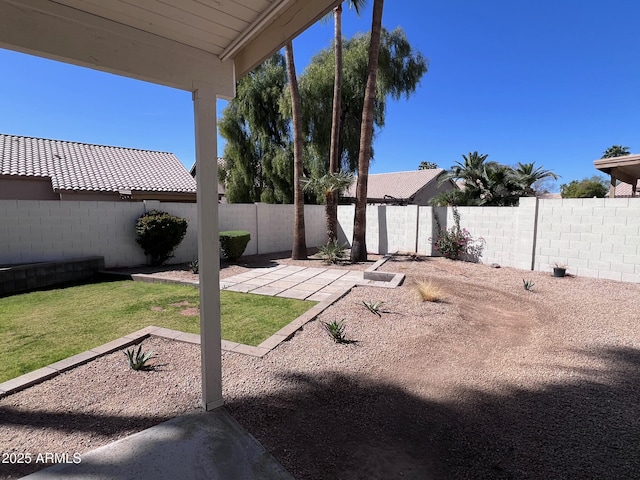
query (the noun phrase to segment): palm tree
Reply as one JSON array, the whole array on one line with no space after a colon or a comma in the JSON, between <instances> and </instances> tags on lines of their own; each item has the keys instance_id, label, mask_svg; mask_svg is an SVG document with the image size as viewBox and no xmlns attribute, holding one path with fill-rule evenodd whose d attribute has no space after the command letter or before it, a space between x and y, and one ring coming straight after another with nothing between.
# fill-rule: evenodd
<instances>
[{"instance_id":1,"label":"palm tree","mask_svg":"<svg viewBox=\"0 0 640 480\"><path fill-rule=\"evenodd\" d=\"M304 197L300 180L301 180L303 171L303 147L301 102L295 68L292 43L290 40L285 46L285 56L292 103L292 115L294 154L294 174L293 178L294 188L294 237L292 251L292 259L298 260L307 258L307 252L305 234L304 211Z\"/></svg>"},{"instance_id":2,"label":"palm tree","mask_svg":"<svg viewBox=\"0 0 640 480\"><path fill-rule=\"evenodd\" d=\"M335 60L334 86L333 99L330 149L329 168L329 174L337 174L340 169L340 140L341 124L342 104L341 100L342 90L343 54L341 19L342 17L342 3L335 7L333 12L334 18L334 38ZM328 228L329 242L337 239L336 232L337 218L338 190L331 193L331 199L325 196L326 202L327 226L333 225L333 228ZM358 15L366 2L366 0L348 0L349 7L354 9Z\"/></svg>"},{"instance_id":3,"label":"palm tree","mask_svg":"<svg viewBox=\"0 0 640 480\"><path fill-rule=\"evenodd\" d=\"M374 105L376 90L377 74L381 37L384 0L374 0L373 9L371 35L367 73L367 79L362 118L358 164L358 176L356 190L356 202L353 239L350 258L352 262L367 261L367 251L365 238L366 232L366 212L368 175L373 135Z\"/></svg>"},{"instance_id":4,"label":"palm tree","mask_svg":"<svg viewBox=\"0 0 640 480\"><path fill-rule=\"evenodd\" d=\"M537 182L550 178L557 180L559 176L550 170L546 170L542 167L534 167L535 162L524 164L519 162L517 168L515 169L515 173L518 180L522 185L526 194L529 196L535 195L535 191L533 185Z\"/></svg>"},{"instance_id":5,"label":"palm tree","mask_svg":"<svg viewBox=\"0 0 640 480\"><path fill-rule=\"evenodd\" d=\"M519 197L524 195L523 189L514 171L511 167L494 162L488 162L485 166L483 178L480 184L481 189L479 205L496 206L510 206L517 205Z\"/></svg>"},{"instance_id":6,"label":"palm tree","mask_svg":"<svg viewBox=\"0 0 640 480\"><path fill-rule=\"evenodd\" d=\"M602 159L608 158L612 158L617 157L630 155L629 147L617 145L613 145L606 150L603 154Z\"/></svg>"},{"instance_id":7,"label":"palm tree","mask_svg":"<svg viewBox=\"0 0 640 480\"><path fill-rule=\"evenodd\" d=\"M479 199L485 176L486 159L488 158L488 154L480 154L475 151L462 156L463 162L458 161L440 178L439 183L440 185L448 181L462 180L464 184L464 196L459 198L471 199L475 198Z\"/></svg>"},{"instance_id":8,"label":"palm tree","mask_svg":"<svg viewBox=\"0 0 640 480\"><path fill-rule=\"evenodd\" d=\"M354 180L353 174L341 171L336 173L329 173L317 178L301 179L305 191L313 191L322 194L325 199L326 220L328 240L327 245L337 240L337 214L335 218L329 213L334 210L337 212L337 199L339 194L351 186Z\"/></svg>"}]
</instances>

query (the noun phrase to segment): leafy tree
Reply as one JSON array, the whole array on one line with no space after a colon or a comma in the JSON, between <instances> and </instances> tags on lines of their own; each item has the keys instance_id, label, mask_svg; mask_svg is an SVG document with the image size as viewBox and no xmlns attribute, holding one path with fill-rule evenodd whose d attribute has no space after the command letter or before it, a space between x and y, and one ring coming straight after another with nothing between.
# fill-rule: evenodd
<instances>
[{"instance_id":1,"label":"leafy tree","mask_svg":"<svg viewBox=\"0 0 640 480\"><path fill-rule=\"evenodd\" d=\"M285 44L286 59L286 63L292 106L292 114L294 149L294 174L293 178L294 186L294 235L292 251L292 259L298 260L307 258L307 254L305 234L304 211L304 197L302 191L301 179L303 175L303 148L301 108L300 94L296 75L292 42L290 41Z\"/></svg>"},{"instance_id":2,"label":"leafy tree","mask_svg":"<svg viewBox=\"0 0 640 480\"><path fill-rule=\"evenodd\" d=\"M344 42L343 80L339 83L341 88L340 107L338 111L335 98L336 51L328 48L316 54L300 78L300 84L309 159L307 165L311 178L321 178L329 172L341 171L354 172L358 167L357 160L360 148L360 136L370 38L369 34L356 36ZM386 102L389 96L396 99L414 92L427 68L427 62L421 54L413 50L401 28L390 32L382 30L377 94L374 101L374 124L378 129L384 126ZM333 218L329 222L337 225L337 199L334 194L333 204L327 213ZM338 129L333 119L339 113ZM335 138L336 130L340 131L337 146Z\"/></svg>"},{"instance_id":3,"label":"leafy tree","mask_svg":"<svg viewBox=\"0 0 640 480\"><path fill-rule=\"evenodd\" d=\"M333 48L326 48L314 56L300 78L300 86L305 120L304 126L311 157L309 167L313 175L320 177L330 170L331 137L333 102L335 55ZM352 172L357 171L360 142L360 132L367 76L367 69L370 39L370 34L359 34L344 42L343 48L343 74L340 117L340 137L338 159L336 163L336 169ZM422 77L427 70L427 60L419 53L412 49L403 30L399 28L392 31L382 30L376 95L374 101L374 124L376 129L384 128L387 98L399 99L404 95L407 99L417 88Z\"/></svg>"},{"instance_id":4,"label":"leafy tree","mask_svg":"<svg viewBox=\"0 0 640 480\"><path fill-rule=\"evenodd\" d=\"M601 158L603 159L617 157L630 155L629 147L617 145L613 145L606 150L603 154Z\"/></svg>"},{"instance_id":5,"label":"leafy tree","mask_svg":"<svg viewBox=\"0 0 640 480\"><path fill-rule=\"evenodd\" d=\"M437 164L433 162L426 161L422 161L419 165L418 169L420 170L431 169L435 169L439 168Z\"/></svg>"},{"instance_id":6,"label":"leafy tree","mask_svg":"<svg viewBox=\"0 0 640 480\"><path fill-rule=\"evenodd\" d=\"M595 176L578 181L574 180L567 184L561 185L561 194L562 198L591 198L595 197L599 198L603 198L608 194L607 182L602 177L596 176Z\"/></svg>"},{"instance_id":7,"label":"leafy tree","mask_svg":"<svg viewBox=\"0 0 640 480\"><path fill-rule=\"evenodd\" d=\"M366 214L368 174L373 136L377 77L380 52L381 37L384 0L374 0L371 34L371 40L369 48L369 58L367 68L367 79L362 117L358 163L358 176L356 188L356 201L353 237L350 260L354 262L367 261L367 251L365 238L366 234Z\"/></svg>"},{"instance_id":8,"label":"leafy tree","mask_svg":"<svg viewBox=\"0 0 640 480\"><path fill-rule=\"evenodd\" d=\"M281 114L279 107L283 90L287 83L285 60L281 54L276 54L238 82L236 97L230 101L219 122L220 133L227 141L224 152L225 166L219 170L220 181L225 184L227 197L230 203L251 203L259 201L291 203L293 199L292 173L293 169L293 150L290 137L288 119Z\"/></svg>"}]
</instances>

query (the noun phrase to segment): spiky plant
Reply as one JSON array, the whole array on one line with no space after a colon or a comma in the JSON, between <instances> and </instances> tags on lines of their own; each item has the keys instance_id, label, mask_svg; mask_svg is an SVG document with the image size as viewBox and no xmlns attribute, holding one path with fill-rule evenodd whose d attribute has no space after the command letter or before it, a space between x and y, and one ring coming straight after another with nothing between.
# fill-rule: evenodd
<instances>
[{"instance_id":1,"label":"spiky plant","mask_svg":"<svg viewBox=\"0 0 640 480\"><path fill-rule=\"evenodd\" d=\"M376 302L368 301L362 301L363 305L372 313L380 317L382 312L381 308L384 303L385 302L380 301Z\"/></svg>"},{"instance_id":2,"label":"spiky plant","mask_svg":"<svg viewBox=\"0 0 640 480\"><path fill-rule=\"evenodd\" d=\"M331 336L335 343L348 343L348 342L345 336L344 319L340 321L322 322L324 328L327 333Z\"/></svg>"},{"instance_id":3,"label":"spiky plant","mask_svg":"<svg viewBox=\"0 0 640 480\"><path fill-rule=\"evenodd\" d=\"M127 349L124 353L128 360L129 367L133 370L137 371L142 370L147 370L151 367L146 363L153 357L153 351L143 352L142 349L142 344L140 344L137 350L133 347L129 349Z\"/></svg>"},{"instance_id":4,"label":"spiky plant","mask_svg":"<svg viewBox=\"0 0 640 480\"><path fill-rule=\"evenodd\" d=\"M533 281L529 279L530 280L527 280L523 279L523 286L526 291L532 291L534 285L535 285Z\"/></svg>"}]
</instances>

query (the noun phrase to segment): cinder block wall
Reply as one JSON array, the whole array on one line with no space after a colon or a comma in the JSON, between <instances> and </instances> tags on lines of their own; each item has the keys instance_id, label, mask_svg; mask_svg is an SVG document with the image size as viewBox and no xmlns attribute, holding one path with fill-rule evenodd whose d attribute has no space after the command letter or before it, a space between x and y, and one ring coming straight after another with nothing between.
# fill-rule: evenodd
<instances>
[{"instance_id":1,"label":"cinder block wall","mask_svg":"<svg viewBox=\"0 0 640 480\"><path fill-rule=\"evenodd\" d=\"M583 276L640 283L640 200L636 198L615 198L611 199L575 199L539 200L538 233L535 252L535 270L549 270L555 261L566 263L570 273Z\"/></svg>"},{"instance_id":2,"label":"cinder block wall","mask_svg":"<svg viewBox=\"0 0 640 480\"><path fill-rule=\"evenodd\" d=\"M485 241L485 247L480 261L527 270L551 271L553 263L557 261L568 265L570 274L640 283L640 198L538 200L534 198L521 198L519 207L459 207L462 227L467 229L474 238L482 237ZM453 213L452 208L367 206L367 248L372 253L415 252L432 256L439 255L432 245L432 239L437 237L436 216L444 229L453 226ZM341 239L350 244L353 233L354 205L339 207Z\"/></svg>"},{"instance_id":3,"label":"cinder block wall","mask_svg":"<svg viewBox=\"0 0 640 480\"><path fill-rule=\"evenodd\" d=\"M461 218L461 227L466 228L474 238L483 238L485 243L481 263L497 263L501 265L524 269L531 269L534 243L534 233L536 217L536 198L521 198L519 207L458 207ZM447 219L449 227L453 225L453 210L448 208Z\"/></svg>"},{"instance_id":4,"label":"cinder block wall","mask_svg":"<svg viewBox=\"0 0 640 480\"><path fill-rule=\"evenodd\" d=\"M133 202L51 201L0 200L0 265L55 261L93 256L104 256L106 268L146 264L147 260L135 239L135 220L146 211L157 209L189 220L187 234L174 253L173 263L184 263L196 259L198 254L197 241L198 225L196 205L184 203L162 203L157 201ZM293 241L293 205L254 205L220 204L219 209L219 230L246 230L250 232L252 239L246 250L247 254L268 253L291 249ZM324 207L315 205L305 206L306 243L310 247L326 244Z\"/></svg>"}]
</instances>

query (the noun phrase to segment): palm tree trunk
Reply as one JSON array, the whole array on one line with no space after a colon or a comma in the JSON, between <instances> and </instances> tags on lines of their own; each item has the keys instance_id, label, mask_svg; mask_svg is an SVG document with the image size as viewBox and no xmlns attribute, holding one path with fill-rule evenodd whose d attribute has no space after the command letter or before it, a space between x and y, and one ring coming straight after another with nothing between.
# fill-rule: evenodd
<instances>
[{"instance_id":1,"label":"palm tree trunk","mask_svg":"<svg viewBox=\"0 0 640 480\"><path fill-rule=\"evenodd\" d=\"M367 80L360 137L360 144L358 164L358 176L356 190L356 203L354 223L354 231L350 258L352 262L367 261L367 251L365 238L366 234L366 212L368 175L373 133L374 102L376 93L377 72L381 38L382 19L384 0L374 0L371 34L367 72Z\"/></svg>"},{"instance_id":2,"label":"palm tree trunk","mask_svg":"<svg viewBox=\"0 0 640 480\"><path fill-rule=\"evenodd\" d=\"M341 122L341 92L343 63L341 23L342 5L340 4L334 8L334 21L335 63L334 86L331 136L330 149L330 158L329 173L337 173L339 169L339 154ZM337 223L337 209L338 191L330 192L331 198L331 202L327 201L327 206L328 242L330 243L337 239L337 235L335 226Z\"/></svg>"},{"instance_id":3,"label":"palm tree trunk","mask_svg":"<svg viewBox=\"0 0 640 480\"><path fill-rule=\"evenodd\" d=\"M326 212L326 218L327 234L329 239L328 243L332 243L335 240L337 240L337 202L336 204L335 199L339 193L336 191L326 192L325 198L326 204L325 210ZM333 212L336 212L334 217Z\"/></svg>"},{"instance_id":4,"label":"palm tree trunk","mask_svg":"<svg viewBox=\"0 0 640 480\"><path fill-rule=\"evenodd\" d=\"M292 116L294 147L294 237L292 251L292 259L298 260L307 258L307 254L305 234L304 211L304 197L301 182L303 167L302 119L301 116L301 103L296 74L293 53L293 47L290 40L285 46L287 71L292 101Z\"/></svg>"}]
</instances>

